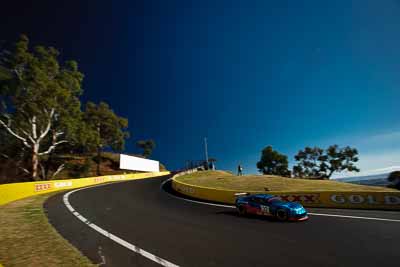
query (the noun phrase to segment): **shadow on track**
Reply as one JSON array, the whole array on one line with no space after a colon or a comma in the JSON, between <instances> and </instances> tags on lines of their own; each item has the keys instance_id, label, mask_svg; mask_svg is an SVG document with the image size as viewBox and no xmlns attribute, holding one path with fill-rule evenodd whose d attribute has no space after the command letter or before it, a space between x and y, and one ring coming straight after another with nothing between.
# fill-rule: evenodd
<instances>
[{"instance_id":1,"label":"shadow on track","mask_svg":"<svg viewBox=\"0 0 400 267\"><path fill-rule=\"evenodd\" d=\"M190 197L183 194L174 190L172 187L172 181L170 180L166 180L165 182L161 184L161 190L165 191L166 192L175 197L183 199L190 200L207 204L212 204L225 205L230 206L225 203L209 201L205 201L201 199Z\"/></svg>"},{"instance_id":2,"label":"shadow on track","mask_svg":"<svg viewBox=\"0 0 400 267\"><path fill-rule=\"evenodd\" d=\"M216 212L216 214L220 214L222 215L234 217L238 218L242 218L247 220L262 221L270 223L297 223L294 221L283 221L285 222L280 221L276 218L271 216L266 216L250 214L244 215L240 215L236 210L233 210L229 211L224 211ZM305 223L308 221L305 221L301 223Z\"/></svg>"}]
</instances>

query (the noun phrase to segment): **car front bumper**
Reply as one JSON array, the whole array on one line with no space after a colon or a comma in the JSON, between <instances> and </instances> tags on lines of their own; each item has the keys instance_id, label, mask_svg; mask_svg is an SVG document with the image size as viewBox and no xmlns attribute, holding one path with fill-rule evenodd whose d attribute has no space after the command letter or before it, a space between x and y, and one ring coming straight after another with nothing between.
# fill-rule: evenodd
<instances>
[{"instance_id":1,"label":"car front bumper","mask_svg":"<svg viewBox=\"0 0 400 267\"><path fill-rule=\"evenodd\" d=\"M309 219L309 216L307 215L300 217L293 217L289 218L289 221L304 221Z\"/></svg>"}]
</instances>

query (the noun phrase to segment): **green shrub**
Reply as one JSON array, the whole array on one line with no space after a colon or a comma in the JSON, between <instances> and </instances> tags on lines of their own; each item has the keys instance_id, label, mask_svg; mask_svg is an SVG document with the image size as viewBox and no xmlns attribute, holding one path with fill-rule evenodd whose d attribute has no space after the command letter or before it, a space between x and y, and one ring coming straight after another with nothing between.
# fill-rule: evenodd
<instances>
[{"instance_id":1,"label":"green shrub","mask_svg":"<svg viewBox=\"0 0 400 267\"><path fill-rule=\"evenodd\" d=\"M91 169L92 162L91 161L88 157L84 162L83 164L79 163L67 163L66 166L67 171L70 176L75 178L86 177L88 176Z\"/></svg>"}]
</instances>

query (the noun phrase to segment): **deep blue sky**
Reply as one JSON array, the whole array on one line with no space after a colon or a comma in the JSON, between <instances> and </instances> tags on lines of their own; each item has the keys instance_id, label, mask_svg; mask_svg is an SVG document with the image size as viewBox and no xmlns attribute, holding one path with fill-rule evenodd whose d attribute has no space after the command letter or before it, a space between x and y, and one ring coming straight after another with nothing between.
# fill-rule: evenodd
<instances>
[{"instance_id":1,"label":"deep blue sky","mask_svg":"<svg viewBox=\"0 0 400 267\"><path fill-rule=\"evenodd\" d=\"M28 34L34 44L53 45L61 51L64 59L76 59L85 75L83 100L107 101L118 114L128 118L133 138L127 143L127 151L135 152L134 142L138 139L154 138L158 146L152 158L158 159L172 169L182 167L187 159L203 159L203 138L208 137L209 155L218 159L217 168L233 170L240 161L247 172L256 173L255 165L263 147L270 145L289 156L290 161L297 151L307 145L327 146L334 143L355 146L360 150L360 166L364 171L396 165L400 165L400 121L399 117L400 81L400 1L348 1L235 1L231 0L169 1L14 1L0 11L0 39L13 42L21 32Z\"/></svg>"}]
</instances>

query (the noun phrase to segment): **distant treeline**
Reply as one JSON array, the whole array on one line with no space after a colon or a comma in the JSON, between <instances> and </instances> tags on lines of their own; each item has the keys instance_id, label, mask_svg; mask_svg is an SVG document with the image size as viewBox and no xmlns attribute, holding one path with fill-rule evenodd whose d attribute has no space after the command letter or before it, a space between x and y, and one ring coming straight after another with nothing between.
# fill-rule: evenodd
<instances>
[{"instance_id":1,"label":"distant treeline","mask_svg":"<svg viewBox=\"0 0 400 267\"><path fill-rule=\"evenodd\" d=\"M256 164L260 172L264 174L277 175L289 177L295 177L319 179L329 179L335 173L344 171L353 172L357 172L361 171L354 165L358 160L358 153L357 149L348 146L341 148L337 145L332 145L325 149L317 147L307 147L297 153L294 157L297 163L292 170L289 170L288 164L288 157L273 149L272 146L268 146L263 149L261 153L261 160Z\"/></svg>"}]
</instances>

